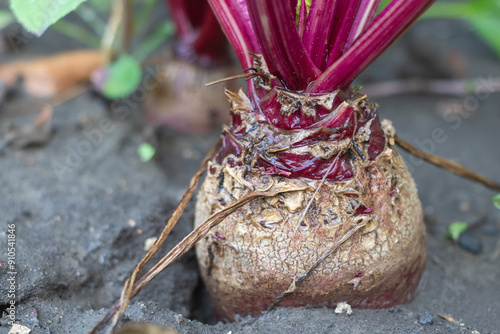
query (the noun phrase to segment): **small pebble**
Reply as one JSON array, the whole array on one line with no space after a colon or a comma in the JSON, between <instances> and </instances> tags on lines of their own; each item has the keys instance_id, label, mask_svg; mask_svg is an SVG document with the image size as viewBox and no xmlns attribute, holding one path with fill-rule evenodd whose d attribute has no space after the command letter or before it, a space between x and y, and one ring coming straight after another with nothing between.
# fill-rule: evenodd
<instances>
[{"instance_id":1,"label":"small pebble","mask_svg":"<svg viewBox=\"0 0 500 334\"><path fill-rule=\"evenodd\" d=\"M350 315L352 314L352 310L351 306L347 303L346 302L342 302L337 304L335 310L333 311L337 314L345 314Z\"/></svg>"},{"instance_id":2,"label":"small pebble","mask_svg":"<svg viewBox=\"0 0 500 334\"><path fill-rule=\"evenodd\" d=\"M458 242L459 246L468 251L471 253L476 254L476 255L481 253L483 247L481 241L477 235L467 230L463 231L458 238Z\"/></svg>"},{"instance_id":3,"label":"small pebble","mask_svg":"<svg viewBox=\"0 0 500 334\"><path fill-rule=\"evenodd\" d=\"M433 316L430 312L426 312L424 313L419 315L417 320L418 322L419 323L423 325L429 325L433 323L434 319L433 320Z\"/></svg>"},{"instance_id":4,"label":"small pebble","mask_svg":"<svg viewBox=\"0 0 500 334\"><path fill-rule=\"evenodd\" d=\"M9 334L28 334L32 331L29 328L18 324L14 324L9 332Z\"/></svg>"},{"instance_id":5,"label":"small pebble","mask_svg":"<svg viewBox=\"0 0 500 334\"><path fill-rule=\"evenodd\" d=\"M471 208L471 207L470 203L466 202L462 202L460 205L460 211L465 212L469 212Z\"/></svg>"},{"instance_id":6,"label":"small pebble","mask_svg":"<svg viewBox=\"0 0 500 334\"><path fill-rule=\"evenodd\" d=\"M144 245L144 249L145 251L149 251L153 246L157 240L157 237L152 237L147 239L146 238Z\"/></svg>"},{"instance_id":7,"label":"small pebble","mask_svg":"<svg viewBox=\"0 0 500 334\"><path fill-rule=\"evenodd\" d=\"M33 307L30 312L30 317L34 319L37 319L38 317L38 311L36 307Z\"/></svg>"}]
</instances>

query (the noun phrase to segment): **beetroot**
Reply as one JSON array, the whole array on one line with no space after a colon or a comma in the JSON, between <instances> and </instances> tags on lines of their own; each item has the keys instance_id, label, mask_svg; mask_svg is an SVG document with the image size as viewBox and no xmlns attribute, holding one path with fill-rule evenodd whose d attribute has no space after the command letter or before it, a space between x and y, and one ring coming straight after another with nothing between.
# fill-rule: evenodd
<instances>
[{"instance_id":1,"label":"beetroot","mask_svg":"<svg viewBox=\"0 0 500 334\"><path fill-rule=\"evenodd\" d=\"M250 68L255 74L248 86L248 93L226 91L231 104L232 126L223 130L223 147L212 161L196 205L196 225L203 223L208 217L255 190L270 189L279 184L290 183L291 190L276 196L258 199L245 204L216 227L197 246L196 251L203 277L221 319L232 321L236 315L258 314L277 302L281 306L321 305L331 307L340 302L347 302L355 307L373 308L388 307L413 300L425 263L426 255L425 228L415 185L401 158L393 148L395 131L389 121L380 122L376 106L351 85L352 80L413 22L433 2L422 0L395 0L375 18L378 0L313 1L309 9L304 1L299 1L297 16L289 0L209 0L244 69Z\"/></svg>"}]
</instances>

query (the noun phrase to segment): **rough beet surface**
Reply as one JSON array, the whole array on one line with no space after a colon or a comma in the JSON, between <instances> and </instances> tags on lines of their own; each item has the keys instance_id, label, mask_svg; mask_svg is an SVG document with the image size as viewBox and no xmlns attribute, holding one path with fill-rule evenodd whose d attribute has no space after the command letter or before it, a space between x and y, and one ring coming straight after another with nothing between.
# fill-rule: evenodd
<instances>
[{"instance_id":1,"label":"rough beet surface","mask_svg":"<svg viewBox=\"0 0 500 334\"><path fill-rule=\"evenodd\" d=\"M196 225L200 224L213 213L234 202L253 189L262 189L280 182L300 182L307 185L306 190L294 191L247 203L226 219L198 244L196 249L203 277L221 319L232 321L236 315L259 314L270 306L278 295L287 290L292 291L281 300L279 306L298 306L311 305L332 306L345 300L354 307L373 308L389 307L412 300L425 264L426 242L422 213L415 185L400 156L392 149L391 140L394 130L388 121L380 125L374 105L355 94L331 112L330 118L354 117L358 120L345 127L311 127L307 130L293 131L275 127L256 110L242 91L238 94L229 93L231 108L237 122L224 132L224 146L212 162L206 179L198 197L196 212ZM320 257L337 244L341 244L314 269L309 272L307 278L296 285L292 283L305 274ZM324 167L304 171L304 166L311 162L321 161ZM329 130L331 137L317 136L318 132ZM282 159L285 153L302 159ZM352 128L346 137L346 128ZM307 141L315 136L319 139Z\"/></svg>"}]
</instances>

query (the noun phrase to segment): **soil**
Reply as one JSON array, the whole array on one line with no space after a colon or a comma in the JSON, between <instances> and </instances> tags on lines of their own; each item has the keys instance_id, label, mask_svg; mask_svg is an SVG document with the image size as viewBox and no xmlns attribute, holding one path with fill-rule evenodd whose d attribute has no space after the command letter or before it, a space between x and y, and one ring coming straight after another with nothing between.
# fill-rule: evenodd
<instances>
[{"instance_id":1,"label":"soil","mask_svg":"<svg viewBox=\"0 0 500 334\"><path fill-rule=\"evenodd\" d=\"M122 284L145 253L144 246L146 240L159 234L166 220L181 197L204 155L216 143L220 128L206 135L180 134L168 129L152 131L141 119L141 93L111 104L89 92L54 108L52 136L46 144L19 150L7 148L0 155L0 260L0 312L8 308L7 224L15 224L17 279L17 322L31 329L31 333L87 333L120 295ZM200 279L195 257L192 251L162 273L133 300L122 321L145 321L176 328L181 333L426 333L500 333L500 212L490 203L494 192L411 157L404 155L418 187L424 210L428 236L428 259L417 297L412 303L382 310L353 310L352 316L337 314L331 308L279 308L256 318L244 318L233 324L217 323ZM382 117L391 119L401 137L430 152L449 158L493 179L499 180L500 150L500 95L490 94L486 88L461 97L414 94L377 99ZM359 78L359 83L405 78L471 78L485 80L500 76L500 63L494 52L482 43L465 23L448 21L422 21ZM50 32L40 39L29 38L18 52L0 54L1 62L45 54L80 46L75 42L67 41ZM475 255L445 238L447 226L454 221L465 221L471 224L470 232L482 245L482 253ZM188 208L164 246L162 255L192 229L193 202ZM31 122L37 110L17 113L10 107L0 112L2 132L8 123L20 127ZM141 162L136 149L145 139L159 148L153 161ZM8 317L0 319L0 334L9 333ZM451 316L457 323L442 319L440 315Z\"/></svg>"}]
</instances>

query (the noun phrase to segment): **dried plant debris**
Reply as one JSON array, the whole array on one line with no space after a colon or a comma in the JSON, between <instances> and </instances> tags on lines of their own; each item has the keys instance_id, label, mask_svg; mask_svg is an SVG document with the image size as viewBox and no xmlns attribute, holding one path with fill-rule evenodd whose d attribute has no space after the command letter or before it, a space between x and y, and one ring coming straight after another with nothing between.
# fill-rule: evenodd
<instances>
[{"instance_id":1,"label":"dried plant debris","mask_svg":"<svg viewBox=\"0 0 500 334\"><path fill-rule=\"evenodd\" d=\"M178 333L175 329L162 327L151 324L141 323L130 323L125 325L118 330L117 330L116 334L176 334Z\"/></svg>"},{"instance_id":2,"label":"dried plant debris","mask_svg":"<svg viewBox=\"0 0 500 334\"><path fill-rule=\"evenodd\" d=\"M439 317L458 326L461 330L467 331L472 334L479 334L481 333L477 331L472 329L468 326L467 326L463 323L454 319L454 318L448 315L446 315L440 314Z\"/></svg>"},{"instance_id":3,"label":"dried plant debris","mask_svg":"<svg viewBox=\"0 0 500 334\"><path fill-rule=\"evenodd\" d=\"M89 82L92 73L102 66L104 62L104 55L99 51L78 50L59 54L52 56L42 58L38 58L30 61L16 61L0 65L0 82L7 87L13 87L17 85L21 79L22 85L22 90L30 96L43 98L44 97L50 97L76 86L84 82Z\"/></svg>"}]
</instances>

